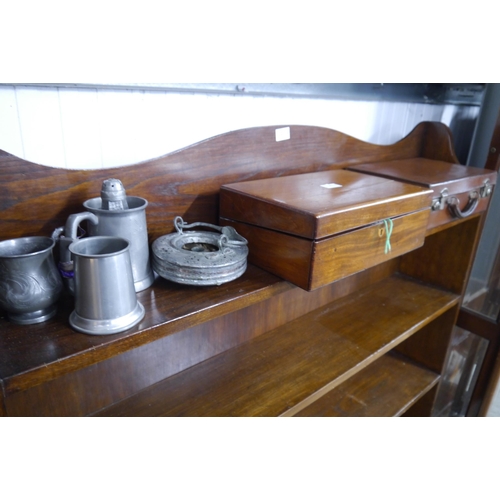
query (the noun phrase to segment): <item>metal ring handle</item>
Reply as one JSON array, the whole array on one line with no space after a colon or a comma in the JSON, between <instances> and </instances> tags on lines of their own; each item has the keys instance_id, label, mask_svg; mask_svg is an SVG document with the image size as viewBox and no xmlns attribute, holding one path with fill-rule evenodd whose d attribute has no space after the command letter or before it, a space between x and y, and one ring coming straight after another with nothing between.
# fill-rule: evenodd
<instances>
[{"instance_id":1,"label":"metal ring handle","mask_svg":"<svg viewBox=\"0 0 500 500\"><path fill-rule=\"evenodd\" d=\"M182 218L183 217L177 216L174 220L174 225L177 231L182 235L183 229L187 229L201 226L208 227L215 230L219 232L222 232L222 227L207 223L202 222L198 222L190 224L184 222Z\"/></svg>"},{"instance_id":2,"label":"metal ring handle","mask_svg":"<svg viewBox=\"0 0 500 500\"><path fill-rule=\"evenodd\" d=\"M477 191L474 191L469 194L469 199L466 205L462 211L458 205L459 201L457 197L450 197L448 200L448 206L451 213L454 217L462 219L467 217L471 215L474 211L478 205L479 201L479 195Z\"/></svg>"},{"instance_id":3,"label":"metal ring handle","mask_svg":"<svg viewBox=\"0 0 500 500\"><path fill-rule=\"evenodd\" d=\"M183 229L187 229L201 226L210 228L216 230L222 234L219 240L219 248L228 247L233 247L244 246L248 244L248 241L243 237L237 233L235 229L229 226L218 226L210 223L198 222L190 224L184 222L181 216L176 216L174 220L174 226L179 234L183 234Z\"/></svg>"}]
</instances>

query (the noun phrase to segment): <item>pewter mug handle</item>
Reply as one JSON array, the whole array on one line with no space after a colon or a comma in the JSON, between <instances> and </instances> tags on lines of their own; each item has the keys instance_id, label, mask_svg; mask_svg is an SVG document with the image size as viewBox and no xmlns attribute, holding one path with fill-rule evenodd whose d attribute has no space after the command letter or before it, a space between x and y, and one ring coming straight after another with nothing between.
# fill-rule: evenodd
<instances>
[{"instance_id":1,"label":"pewter mug handle","mask_svg":"<svg viewBox=\"0 0 500 500\"><path fill-rule=\"evenodd\" d=\"M88 212L77 213L79 214L73 214L69 216L66 222L65 229L65 236L73 239L77 239L77 231L79 224L85 220L89 220L92 224L97 225L99 221L97 216L93 213L86 211Z\"/></svg>"},{"instance_id":2,"label":"pewter mug handle","mask_svg":"<svg viewBox=\"0 0 500 500\"><path fill-rule=\"evenodd\" d=\"M61 238L61 254L60 258L61 262L67 262L71 261L71 255L68 249L69 245L74 241L78 239L77 234L79 224L85 220L89 220L92 224L97 225L99 221L97 216L89 212L83 212L81 213L69 215L64 228L64 238Z\"/></svg>"},{"instance_id":3,"label":"pewter mug handle","mask_svg":"<svg viewBox=\"0 0 500 500\"><path fill-rule=\"evenodd\" d=\"M81 212L83 213L73 214L69 216L64 227L56 228L51 235L52 239L59 242L60 254L59 259L60 261L58 266L59 270L65 281L71 293L74 293L73 276L73 264L69 248L70 244L78 239L77 234L79 224L85 220L89 220L91 224L98 225L98 217L90 212Z\"/></svg>"}]
</instances>

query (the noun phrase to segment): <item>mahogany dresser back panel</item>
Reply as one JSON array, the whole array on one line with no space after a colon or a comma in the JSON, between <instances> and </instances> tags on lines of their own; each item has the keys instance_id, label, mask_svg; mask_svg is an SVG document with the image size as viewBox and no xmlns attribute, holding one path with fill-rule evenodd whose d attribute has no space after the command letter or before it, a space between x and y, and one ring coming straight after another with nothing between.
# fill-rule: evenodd
<instances>
[{"instance_id":1,"label":"mahogany dresser back panel","mask_svg":"<svg viewBox=\"0 0 500 500\"><path fill-rule=\"evenodd\" d=\"M75 332L67 322L75 301L69 293L62 293L56 317L35 325L13 325L0 310L0 416L167 415L430 415L447 348L483 222L483 212L441 224L437 230L424 232L420 248L376 262L308 292L251 262L242 277L220 286L197 287L173 283L158 277L152 286L136 295L147 311L143 320L129 330L114 335L98 336ZM251 180L347 168L360 164L427 159L458 164L449 130L444 124L427 122L419 124L408 136L393 145L383 146L366 143L336 131L318 127L289 126L290 140L276 140L276 127L260 127L229 132L162 157L115 169L74 171L41 166L0 151L0 240L33 235L51 236L53 229L64 225L69 215L83 211L82 202L99 195L103 179L119 178L130 196L145 197L149 242L174 230L173 217L180 216L187 222L218 223L220 186Z\"/></svg>"}]
</instances>

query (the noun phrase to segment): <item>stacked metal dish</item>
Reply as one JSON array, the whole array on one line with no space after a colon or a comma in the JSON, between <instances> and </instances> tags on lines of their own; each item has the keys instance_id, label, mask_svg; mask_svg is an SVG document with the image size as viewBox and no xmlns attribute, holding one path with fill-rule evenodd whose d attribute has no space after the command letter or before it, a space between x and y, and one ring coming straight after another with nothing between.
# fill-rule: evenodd
<instances>
[{"instance_id":1,"label":"stacked metal dish","mask_svg":"<svg viewBox=\"0 0 500 500\"><path fill-rule=\"evenodd\" d=\"M222 227L211 224L199 222L191 224L185 223L181 217L176 217L174 221L176 232L159 238L152 243L152 267L157 274L166 279L177 283L193 285L219 285L235 279L242 275L246 271L248 251L247 240L238 234L234 228L228 226ZM199 226L208 228L213 231L185 231Z\"/></svg>"}]
</instances>

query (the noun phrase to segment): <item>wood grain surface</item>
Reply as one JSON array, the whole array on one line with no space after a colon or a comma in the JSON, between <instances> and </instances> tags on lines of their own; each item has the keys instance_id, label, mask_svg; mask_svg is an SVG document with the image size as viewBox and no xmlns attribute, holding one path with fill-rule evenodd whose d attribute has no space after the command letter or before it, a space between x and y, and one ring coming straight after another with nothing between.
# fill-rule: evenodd
<instances>
[{"instance_id":1,"label":"wood grain surface","mask_svg":"<svg viewBox=\"0 0 500 500\"><path fill-rule=\"evenodd\" d=\"M408 279L393 276L314 311L265 334L155 385L130 398L98 413L102 416L148 415L157 416L263 416L293 415L370 364L457 303L459 296L430 288Z\"/></svg>"},{"instance_id":2,"label":"wood grain surface","mask_svg":"<svg viewBox=\"0 0 500 500\"><path fill-rule=\"evenodd\" d=\"M291 285L251 265L243 277L225 285L203 288L180 285L158 278L152 287L137 294L138 299L146 308L146 315L139 324L125 332L111 335L89 335L76 332L69 325L69 315L74 308L73 298L66 296L61 299L57 316L46 322L33 325L16 325L4 318L0 319L1 328L0 343L0 373L7 392L22 390L65 373L103 360L152 341L162 336L168 335L260 301L289 289Z\"/></svg>"},{"instance_id":3,"label":"wood grain surface","mask_svg":"<svg viewBox=\"0 0 500 500\"><path fill-rule=\"evenodd\" d=\"M68 327L67 320L70 310L47 323L48 329L25 327L21 334L14 324L8 336L0 336L2 361L17 360L17 370L5 377L6 391L6 407L10 416L79 416L94 412L127 397L144 388L282 325L315 309L392 275L397 268L397 259L394 260L312 292L307 292L271 275L267 284L260 281L265 272L250 266L248 273L233 282L234 286L227 289L217 287L203 289L173 284L160 279L149 289L137 295L140 299L146 295L151 301L143 300L147 311L146 321L152 320L152 324L143 330L142 323L135 329L117 335L96 337L78 333ZM263 287L246 294L248 281ZM4 326L11 327L11 323L3 322Z\"/></svg>"},{"instance_id":4,"label":"wood grain surface","mask_svg":"<svg viewBox=\"0 0 500 500\"><path fill-rule=\"evenodd\" d=\"M400 416L412 405L436 385L439 380L439 375L416 363L394 352L390 352L372 363L366 368L295 415L303 417L395 417Z\"/></svg>"},{"instance_id":5,"label":"wood grain surface","mask_svg":"<svg viewBox=\"0 0 500 500\"><path fill-rule=\"evenodd\" d=\"M401 255L423 245L430 211L428 209L394 218L392 232L389 239L392 250L386 252L387 237L385 224L382 222L317 241L312 241L287 234L231 220L221 219L222 223L233 227L248 240L250 262L271 272L306 290L313 290Z\"/></svg>"},{"instance_id":6,"label":"wood grain surface","mask_svg":"<svg viewBox=\"0 0 500 500\"><path fill-rule=\"evenodd\" d=\"M491 170L423 158L418 158L410 160L395 160L386 162L370 163L349 167L350 170L362 173L368 173L390 179L398 180L417 185L432 188L438 195L440 190L446 187L451 194L470 191L481 187L486 179L495 186L497 178L497 173Z\"/></svg>"},{"instance_id":7,"label":"wood grain surface","mask_svg":"<svg viewBox=\"0 0 500 500\"><path fill-rule=\"evenodd\" d=\"M445 230L434 233L426 237L424 246L404 255L401 261L401 271L422 281L436 285L460 294L464 293L471 266L477 246L478 238L484 219L476 215L452 225Z\"/></svg>"},{"instance_id":8,"label":"wood grain surface","mask_svg":"<svg viewBox=\"0 0 500 500\"><path fill-rule=\"evenodd\" d=\"M457 197L460 210L464 211L468 205L470 193L480 191L486 180L494 187L497 181L497 172L481 168L467 166L422 158L410 160L396 160L387 162L366 164L350 167L350 170L363 173L368 173L390 179L403 181L423 187L427 187L433 190L432 198L440 198L442 190L447 189L449 196ZM448 223L456 218L446 205L443 209L432 211L429 219L428 230ZM481 213L487 210L491 197L484 198L480 197L472 215Z\"/></svg>"},{"instance_id":9,"label":"wood grain surface","mask_svg":"<svg viewBox=\"0 0 500 500\"><path fill-rule=\"evenodd\" d=\"M424 209L430 207L432 190L372 175L362 174L346 170L334 170L269 179L243 182L222 186L220 196L220 216L242 222L310 239L321 239L343 232L359 228L375 222Z\"/></svg>"},{"instance_id":10,"label":"wood grain surface","mask_svg":"<svg viewBox=\"0 0 500 500\"><path fill-rule=\"evenodd\" d=\"M8 322L0 310L0 415L184 414L286 415L296 413L400 345L410 359L424 358L434 344L430 337L447 338L467 275L483 219L476 216L462 223L448 222L427 237L422 248L308 293L252 264L241 278L219 287L197 288L178 285L159 279L137 297L147 310L144 320L129 331L109 336L90 336L73 331L67 319L74 306L72 297L63 293L56 317L37 325L20 326ZM173 219L180 214L186 222L219 222L219 192L221 185L307 173L330 171L365 163L424 158L457 164L449 130L444 124L420 123L407 137L390 146L371 145L327 128L290 126L290 140L276 142L275 127L261 127L230 132L156 159L116 169L76 171L37 165L0 151L0 239L49 234L56 228L64 225L69 215L83 211L83 202L99 195L103 179L120 178L129 195L146 198L149 242L173 231ZM401 272L417 279L420 283L393 275L401 263ZM405 344L414 335L419 342Z\"/></svg>"},{"instance_id":11,"label":"wood grain surface","mask_svg":"<svg viewBox=\"0 0 500 500\"><path fill-rule=\"evenodd\" d=\"M31 235L50 235L55 228L63 226L69 215L83 211L82 202L99 195L103 180L114 177L121 180L128 194L145 198L149 203L146 211L150 241L173 231L173 219L179 215L189 222L203 221L217 224L219 203L218 196L220 186L245 180L268 178L294 174L347 167L353 164L419 157L429 128L436 129L436 123L423 122L414 129L410 135L393 145L380 146L363 142L336 131L318 127L290 126L291 140L275 142L275 127L260 127L230 132L156 159L121 168L82 171L53 168L35 164L0 151L0 182L2 189L0 200L0 232L2 239ZM450 133L446 125L438 124L437 127L445 136Z\"/></svg>"}]
</instances>

